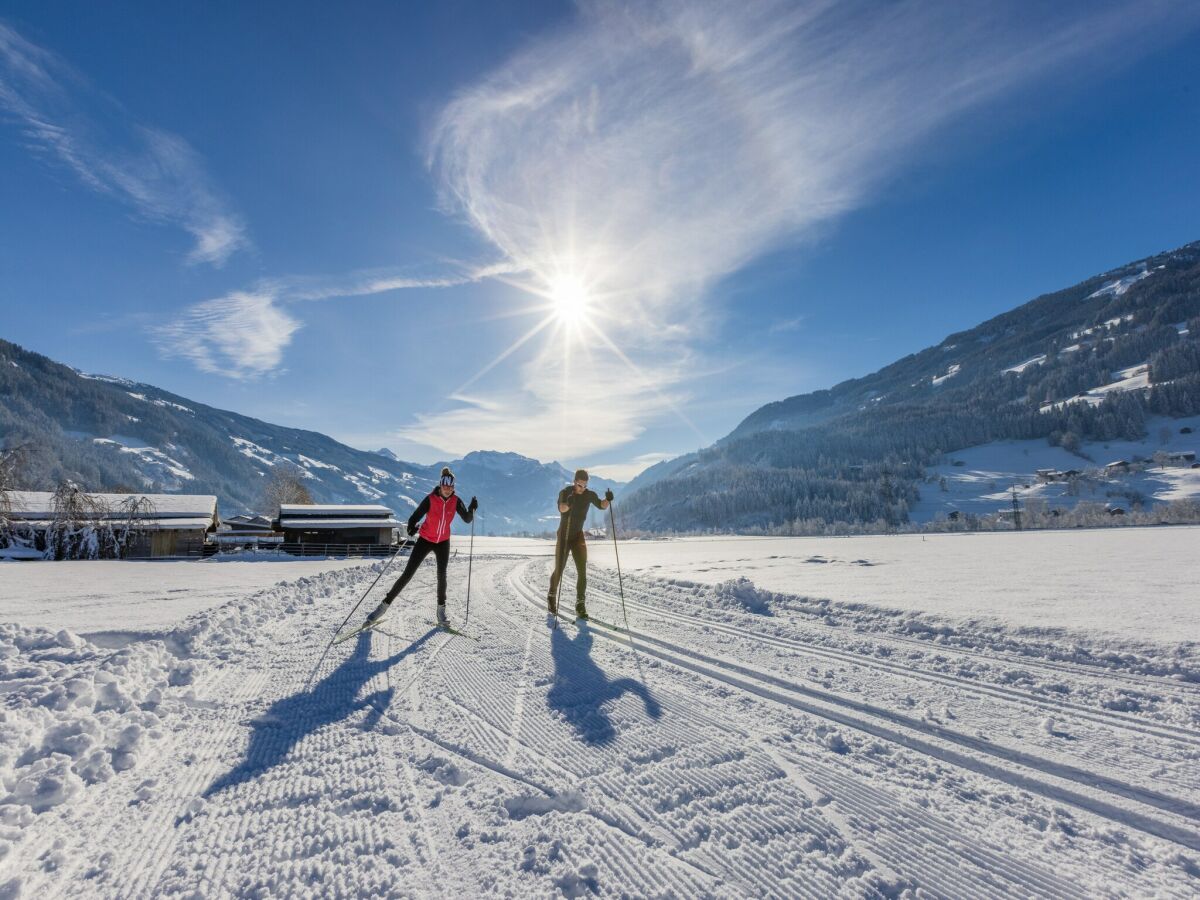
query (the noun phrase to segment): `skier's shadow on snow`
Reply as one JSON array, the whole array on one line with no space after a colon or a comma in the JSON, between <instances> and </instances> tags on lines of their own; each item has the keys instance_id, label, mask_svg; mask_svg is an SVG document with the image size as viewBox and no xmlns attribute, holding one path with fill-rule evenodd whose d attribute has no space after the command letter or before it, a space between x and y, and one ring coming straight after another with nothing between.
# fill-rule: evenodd
<instances>
[{"instance_id":1,"label":"skier's shadow on snow","mask_svg":"<svg viewBox=\"0 0 1200 900\"><path fill-rule=\"evenodd\" d=\"M371 634L359 634L354 653L310 689L278 700L252 722L253 728L243 760L209 786L202 795L207 798L227 788L252 780L282 762L296 745L305 737L364 708L370 709L362 728L369 730L374 727L391 702L393 687L359 698L360 689L375 675L388 669L421 648L439 630L432 628L402 651L384 659L369 661Z\"/></svg>"},{"instance_id":2,"label":"skier's shadow on snow","mask_svg":"<svg viewBox=\"0 0 1200 900\"><path fill-rule=\"evenodd\" d=\"M604 704L629 692L641 698L648 716L657 720L661 714L660 704L644 684L632 678L609 679L605 673L590 657L594 638L589 625L581 625L574 639L569 638L561 626L551 632L551 652L555 667L555 680L547 695L547 705L560 713L573 727L584 742L590 745L605 745L615 740L616 731L611 720L603 708Z\"/></svg>"}]
</instances>

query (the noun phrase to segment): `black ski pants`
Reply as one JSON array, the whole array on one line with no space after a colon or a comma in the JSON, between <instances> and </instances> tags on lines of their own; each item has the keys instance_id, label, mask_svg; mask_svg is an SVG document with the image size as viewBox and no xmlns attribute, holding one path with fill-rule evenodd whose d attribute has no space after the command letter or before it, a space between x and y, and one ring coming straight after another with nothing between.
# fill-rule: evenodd
<instances>
[{"instance_id":1,"label":"black ski pants","mask_svg":"<svg viewBox=\"0 0 1200 900\"><path fill-rule=\"evenodd\" d=\"M447 571L450 541L448 539L439 543L431 542L420 536L411 552L408 562L404 570L386 595L385 602L390 603L404 588L412 578L420 564L431 551L435 555L437 568L437 605L445 605L447 593Z\"/></svg>"},{"instance_id":2,"label":"black ski pants","mask_svg":"<svg viewBox=\"0 0 1200 900\"><path fill-rule=\"evenodd\" d=\"M584 603L587 583L586 575L587 547L584 533L580 531L568 537L560 529L556 543L556 565L550 582L549 597L556 597L569 553L574 562L577 571L576 592L578 607Z\"/></svg>"}]
</instances>

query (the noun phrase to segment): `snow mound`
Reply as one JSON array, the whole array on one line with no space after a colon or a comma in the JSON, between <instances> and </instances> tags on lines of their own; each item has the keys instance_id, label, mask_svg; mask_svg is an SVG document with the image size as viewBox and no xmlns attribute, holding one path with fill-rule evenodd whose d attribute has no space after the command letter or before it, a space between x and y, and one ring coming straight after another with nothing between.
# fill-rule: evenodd
<instances>
[{"instance_id":1,"label":"snow mound","mask_svg":"<svg viewBox=\"0 0 1200 900\"><path fill-rule=\"evenodd\" d=\"M38 814L73 799L85 786L111 779L115 773L135 767L149 743L163 735L158 711L169 688L190 682L190 664L173 656L162 641L149 641L111 652L92 645L67 630L55 631L0 624L0 687L6 694L6 710L0 718L0 786L5 794L0 804L27 808Z\"/></svg>"},{"instance_id":2,"label":"snow mound","mask_svg":"<svg viewBox=\"0 0 1200 900\"><path fill-rule=\"evenodd\" d=\"M0 692L5 696L5 709L0 714L0 824L14 826L5 835L14 839L41 814L78 800L90 787L136 768L159 741L178 728L178 713L196 702L194 682L213 664L243 656L248 649L270 639L263 633L275 619L304 605L324 602L365 577L374 577L381 563L301 578L196 615L156 639L134 641L114 651L68 631L0 623ZM141 800L153 794L153 784L143 783L135 794Z\"/></svg>"}]
</instances>

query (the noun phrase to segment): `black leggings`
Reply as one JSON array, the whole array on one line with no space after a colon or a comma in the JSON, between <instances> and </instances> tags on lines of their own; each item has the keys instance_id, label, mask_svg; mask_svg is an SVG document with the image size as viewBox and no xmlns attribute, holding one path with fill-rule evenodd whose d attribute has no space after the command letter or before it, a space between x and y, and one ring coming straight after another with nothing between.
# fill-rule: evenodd
<instances>
[{"instance_id":1,"label":"black leggings","mask_svg":"<svg viewBox=\"0 0 1200 900\"><path fill-rule=\"evenodd\" d=\"M449 557L449 539L435 544L420 536L411 552L406 568L385 596L384 603L390 603L399 594L412 578L420 564L431 551L435 554L437 568L437 605L445 605L447 590L447 568Z\"/></svg>"},{"instance_id":2,"label":"black leggings","mask_svg":"<svg viewBox=\"0 0 1200 900\"><path fill-rule=\"evenodd\" d=\"M556 543L556 565L550 581L549 597L557 596L560 581L565 570L568 551L574 561L577 573L576 591L577 599L577 606L584 602L587 582L586 573L587 550L585 534L581 531L567 538L560 531Z\"/></svg>"}]
</instances>

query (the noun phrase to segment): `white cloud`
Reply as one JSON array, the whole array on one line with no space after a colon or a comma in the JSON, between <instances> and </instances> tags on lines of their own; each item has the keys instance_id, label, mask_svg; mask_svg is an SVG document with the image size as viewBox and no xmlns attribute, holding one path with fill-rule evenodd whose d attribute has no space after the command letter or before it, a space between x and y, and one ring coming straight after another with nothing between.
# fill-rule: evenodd
<instances>
[{"instance_id":1,"label":"white cloud","mask_svg":"<svg viewBox=\"0 0 1200 900\"><path fill-rule=\"evenodd\" d=\"M799 330L802 326L806 318L804 315L794 317L773 322L768 328L768 332L772 334L784 333Z\"/></svg>"},{"instance_id":2,"label":"white cloud","mask_svg":"<svg viewBox=\"0 0 1200 900\"><path fill-rule=\"evenodd\" d=\"M455 456L476 449L493 449L517 452L541 460L557 459L571 466L578 458L631 442L643 433L647 424L669 414L687 398L671 386L678 383L689 364L687 356L676 357L655 370L653 380L635 378L619 359L598 353L564 356L561 344L548 344L521 366L519 390L507 391L457 392L449 397L454 406L443 412L417 414L415 424L397 430L397 435L406 440L438 447ZM620 383L623 389L615 392L611 385Z\"/></svg>"},{"instance_id":3,"label":"white cloud","mask_svg":"<svg viewBox=\"0 0 1200 900\"><path fill-rule=\"evenodd\" d=\"M267 293L234 292L230 295L206 301L192 307L177 321L150 330L163 355L186 358L203 371L240 379L254 378L271 372L280 366L284 349L301 323L277 305L274 295Z\"/></svg>"},{"instance_id":4,"label":"white cloud","mask_svg":"<svg viewBox=\"0 0 1200 900\"><path fill-rule=\"evenodd\" d=\"M188 261L222 265L233 252L248 245L244 224L219 196L206 175L201 159L181 137L137 123L121 105L92 87L60 57L28 41L10 27L0 22L0 108L18 123L32 150L50 156L73 172L90 189L120 199L146 220L174 225L192 236L194 243Z\"/></svg>"},{"instance_id":5,"label":"white cloud","mask_svg":"<svg viewBox=\"0 0 1200 900\"><path fill-rule=\"evenodd\" d=\"M600 464L595 464L587 468L591 474L621 482L628 482L648 468L660 462L675 458L680 454L652 452L639 455L624 463Z\"/></svg>"},{"instance_id":6,"label":"white cloud","mask_svg":"<svg viewBox=\"0 0 1200 900\"><path fill-rule=\"evenodd\" d=\"M866 3L679 0L661 3L584 3L576 22L547 34L447 104L432 129L429 158L448 207L496 247L517 274L509 280L539 292L565 277L588 287L605 330L664 394L681 395L692 374L680 364L712 321L706 296L714 283L777 245L796 240L859 204L910 160L935 130L959 114L1057 69L1079 68L1111 47L1129 55L1171 16L1195 18L1169 3L1111 2L1066 8L954 1ZM569 374L525 366L522 381L509 391L494 390L447 414L425 415L403 433L445 447L492 446L542 457L587 455L631 439L675 406L636 383L624 366L586 364ZM559 379L604 407L602 426L558 399ZM798 327L799 317L775 329Z\"/></svg>"}]
</instances>

